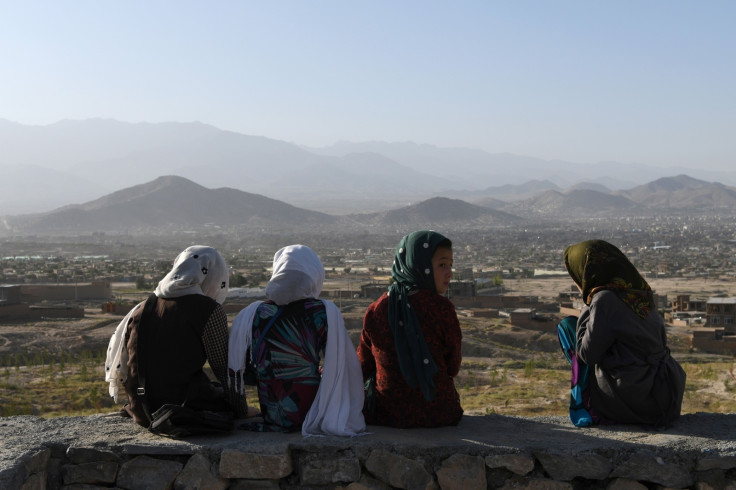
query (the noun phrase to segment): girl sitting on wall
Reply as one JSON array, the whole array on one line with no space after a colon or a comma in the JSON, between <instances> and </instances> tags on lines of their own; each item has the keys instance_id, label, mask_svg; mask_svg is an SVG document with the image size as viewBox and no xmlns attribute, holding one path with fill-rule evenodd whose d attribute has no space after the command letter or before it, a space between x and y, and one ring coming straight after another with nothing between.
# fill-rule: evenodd
<instances>
[{"instance_id":1,"label":"girl sitting on wall","mask_svg":"<svg viewBox=\"0 0 736 490\"><path fill-rule=\"evenodd\" d=\"M393 284L365 313L360 343L357 350L366 384L368 398L364 412L368 423L404 428L457 425L463 413L453 379L459 371L461 360L461 330L453 304L445 296L452 276L453 254L451 241L440 234L432 231L417 231L403 237L397 248L392 268Z\"/></svg>"},{"instance_id":2,"label":"girl sitting on wall","mask_svg":"<svg viewBox=\"0 0 736 490\"><path fill-rule=\"evenodd\" d=\"M572 422L579 427L599 423L633 423L665 426L679 418L685 385L685 373L669 352L664 323L655 306L651 288L633 265L618 248L602 240L589 240L568 247L564 253L564 260L567 271L581 292L584 305L579 318L567 317L558 327L560 341L567 357L573 366L573 377L570 413Z\"/></svg>"},{"instance_id":3,"label":"girl sitting on wall","mask_svg":"<svg viewBox=\"0 0 736 490\"><path fill-rule=\"evenodd\" d=\"M333 302L319 299L325 276L324 268L316 253L304 245L291 245L281 249L274 255L272 276L266 288L267 302L256 301L240 312L234 320L229 342L229 373L233 390L243 394L247 363L252 365L263 421L248 421L240 428L257 431L293 432L301 430L304 435L356 435L365 430L365 422L361 412L364 400L360 367L354 348L346 331L341 313ZM325 364L320 370L321 353ZM248 363L248 353L252 363Z\"/></svg>"}]
</instances>

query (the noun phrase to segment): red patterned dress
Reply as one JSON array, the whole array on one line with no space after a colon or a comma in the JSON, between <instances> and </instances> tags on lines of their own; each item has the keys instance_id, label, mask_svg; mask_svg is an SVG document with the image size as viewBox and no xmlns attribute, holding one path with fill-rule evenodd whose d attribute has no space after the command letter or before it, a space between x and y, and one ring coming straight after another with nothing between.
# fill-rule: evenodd
<instances>
[{"instance_id":1,"label":"red patterned dress","mask_svg":"<svg viewBox=\"0 0 736 490\"><path fill-rule=\"evenodd\" d=\"M436 397L427 403L419 389L410 389L403 377L394 345L393 333L388 321L388 294L384 294L368 308L364 317L363 328L357 353L360 360L364 379L376 376L376 392L375 409L373 413L364 413L368 424L389 426L401 428L456 425L461 419L463 412L453 378L458 373L461 362L461 346L462 334L453 304L445 297L429 290L419 290L410 296L410 303L420 324L430 351L439 371L435 376Z\"/></svg>"}]
</instances>

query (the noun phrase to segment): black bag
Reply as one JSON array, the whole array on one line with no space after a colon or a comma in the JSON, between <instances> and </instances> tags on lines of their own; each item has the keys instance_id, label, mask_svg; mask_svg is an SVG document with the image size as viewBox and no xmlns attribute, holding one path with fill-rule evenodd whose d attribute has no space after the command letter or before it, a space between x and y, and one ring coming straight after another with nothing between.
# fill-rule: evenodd
<instances>
[{"instance_id":1,"label":"black bag","mask_svg":"<svg viewBox=\"0 0 736 490\"><path fill-rule=\"evenodd\" d=\"M233 427L232 414L202 410L195 410L182 405L172 404L164 404L151 415L151 422L149 430L157 434L178 438L182 437L218 433L226 433L231 431Z\"/></svg>"}]
</instances>

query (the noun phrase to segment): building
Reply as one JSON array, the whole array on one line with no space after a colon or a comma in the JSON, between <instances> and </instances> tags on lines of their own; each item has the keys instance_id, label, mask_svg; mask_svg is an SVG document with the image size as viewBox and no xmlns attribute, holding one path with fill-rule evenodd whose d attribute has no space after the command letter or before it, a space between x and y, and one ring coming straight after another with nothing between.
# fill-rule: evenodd
<instances>
[{"instance_id":1,"label":"building","mask_svg":"<svg viewBox=\"0 0 736 490\"><path fill-rule=\"evenodd\" d=\"M664 319L667 324L674 326L678 326L691 327L696 326L703 327L705 324L705 311L673 311L675 312L667 311L664 315Z\"/></svg>"},{"instance_id":2,"label":"building","mask_svg":"<svg viewBox=\"0 0 736 490\"><path fill-rule=\"evenodd\" d=\"M719 297L717 298L710 298L706 303L706 327L717 328L723 328L725 335L736 335L736 326L734 323L734 317L736 317L736 297L731 297L725 298Z\"/></svg>"},{"instance_id":3,"label":"building","mask_svg":"<svg viewBox=\"0 0 736 490\"><path fill-rule=\"evenodd\" d=\"M104 280L102 281L93 281L90 283L68 284L28 284L20 285L22 300L31 303L37 303L43 301L71 301L90 300L109 299L113 297L111 282Z\"/></svg>"},{"instance_id":4,"label":"building","mask_svg":"<svg viewBox=\"0 0 736 490\"><path fill-rule=\"evenodd\" d=\"M0 320L32 320L42 318L84 318L84 308L76 304L69 305L65 303L87 300L110 299L113 295L110 281L103 280L77 284L36 284L4 285L0 286Z\"/></svg>"},{"instance_id":5,"label":"building","mask_svg":"<svg viewBox=\"0 0 736 490\"><path fill-rule=\"evenodd\" d=\"M466 310L471 317L484 318L499 318L499 310L495 309L485 308L470 308Z\"/></svg>"},{"instance_id":6,"label":"building","mask_svg":"<svg viewBox=\"0 0 736 490\"><path fill-rule=\"evenodd\" d=\"M727 355L736 355L736 335L724 335L724 328L698 328L692 330L691 341L691 348L697 349L704 352Z\"/></svg>"},{"instance_id":7,"label":"building","mask_svg":"<svg viewBox=\"0 0 736 490\"><path fill-rule=\"evenodd\" d=\"M29 286L23 285L4 285L0 287L0 321L10 320L13 321L21 321L36 320L44 318L84 318L84 308L80 306L61 304L30 304L26 299L28 293L24 290Z\"/></svg>"},{"instance_id":8,"label":"building","mask_svg":"<svg viewBox=\"0 0 736 490\"><path fill-rule=\"evenodd\" d=\"M448 290L448 295L450 298L458 296L468 297L472 297L476 296L476 283L472 280L454 280L450 282Z\"/></svg>"},{"instance_id":9,"label":"building","mask_svg":"<svg viewBox=\"0 0 736 490\"><path fill-rule=\"evenodd\" d=\"M546 316L538 315L534 309L530 308L517 308L510 312L509 317L511 325L517 327L545 332L555 332L559 320L555 318L551 318Z\"/></svg>"},{"instance_id":10,"label":"building","mask_svg":"<svg viewBox=\"0 0 736 490\"><path fill-rule=\"evenodd\" d=\"M474 275L472 267L465 267L463 268L454 270L454 276L459 280L474 280Z\"/></svg>"},{"instance_id":11,"label":"building","mask_svg":"<svg viewBox=\"0 0 736 490\"><path fill-rule=\"evenodd\" d=\"M21 302L21 293L20 286L16 285L0 285L0 306L10 305L17 304Z\"/></svg>"},{"instance_id":12,"label":"building","mask_svg":"<svg viewBox=\"0 0 736 490\"><path fill-rule=\"evenodd\" d=\"M369 284L365 284L360 286L360 294L363 298L378 299L382 294L388 290L389 283L371 283Z\"/></svg>"},{"instance_id":13,"label":"building","mask_svg":"<svg viewBox=\"0 0 736 490\"><path fill-rule=\"evenodd\" d=\"M476 297L476 287L475 282L471 280L463 281L454 280L450 282L447 295L450 299L457 297ZM375 299L379 298L382 294L388 290L389 283L370 283L361 285L359 295L364 298L368 298Z\"/></svg>"},{"instance_id":14,"label":"building","mask_svg":"<svg viewBox=\"0 0 736 490\"><path fill-rule=\"evenodd\" d=\"M706 309L706 305L707 301L702 299L691 299L690 295L677 295L672 303L672 312L704 312Z\"/></svg>"},{"instance_id":15,"label":"building","mask_svg":"<svg viewBox=\"0 0 736 490\"><path fill-rule=\"evenodd\" d=\"M20 286L16 285L0 285L0 320L7 319L26 319L29 315L28 304L21 302L21 295Z\"/></svg>"}]
</instances>

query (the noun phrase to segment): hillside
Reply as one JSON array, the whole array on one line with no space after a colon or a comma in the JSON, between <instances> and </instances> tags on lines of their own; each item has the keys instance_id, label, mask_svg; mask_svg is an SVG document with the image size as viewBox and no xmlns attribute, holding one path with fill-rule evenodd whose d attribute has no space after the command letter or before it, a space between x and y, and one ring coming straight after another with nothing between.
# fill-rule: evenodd
<instances>
[{"instance_id":1,"label":"hillside","mask_svg":"<svg viewBox=\"0 0 736 490\"><path fill-rule=\"evenodd\" d=\"M539 218L556 220L632 216L655 216L659 215L705 213L728 214L736 211L736 188L726 186L717 182L707 182L684 175L663 178L623 191L610 191L603 186L591 183L582 183L572 186L564 191L550 189L524 199L512 200L500 205L496 202L490 203L494 208L527 218Z\"/></svg>"},{"instance_id":2,"label":"hillside","mask_svg":"<svg viewBox=\"0 0 736 490\"><path fill-rule=\"evenodd\" d=\"M209 189L185 178L176 176L164 176L147 183L123 189L86 203L67 206L45 213L4 217L0 233L7 235L75 235L101 232L137 235L158 235L174 232L201 232L208 229L218 233L233 233L250 230L271 233L282 231L351 230L385 229L409 231L416 228L434 228L441 225L446 229L504 226L517 222L521 219L505 212L471 204L461 200L438 197L383 212L338 216L303 209L278 200L229 188Z\"/></svg>"},{"instance_id":3,"label":"hillside","mask_svg":"<svg viewBox=\"0 0 736 490\"><path fill-rule=\"evenodd\" d=\"M552 219L563 219L571 217L587 217L625 214L633 210L637 207L636 203L622 196L617 196L594 190L584 188L565 192L549 190L529 199L512 202L501 208L508 212L527 217L544 217Z\"/></svg>"},{"instance_id":4,"label":"hillside","mask_svg":"<svg viewBox=\"0 0 736 490\"><path fill-rule=\"evenodd\" d=\"M286 203L259 195L228 188L208 189L185 178L174 176L164 176L147 183L124 189L83 204L67 206L45 213L10 217L5 220L5 232L19 234L74 234L98 232L141 233L159 234L172 230L200 230L206 227L221 227L266 226L274 231L284 227L327 225L335 223L339 218L317 212L301 209Z\"/></svg>"},{"instance_id":5,"label":"hillside","mask_svg":"<svg viewBox=\"0 0 736 490\"><path fill-rule=\"evenodd\" d=\"M727 186L717 182L707 182L684 175L680 175L673 177L665 177L625 191L620 191L619 194L649 208L691 210L714 209L736 209L736 188Z\"/></svg>"},{"instance_id":6,"label":"hillside","mask_svg":"<svg viewBox=\"0 0 736 490\"><path fill-rule=\"evenodd\" d=\"M447 229L452 229L457 226L505 226L518 222L522 219L509 213L471 204L461 200L437 197L404 207L384 212L349 216L356 222L375 227L381 226L394 228L398 226L405 226L418 229L432 229L441 224Z\"/></svg>"},{"instance_id":7,"label":"hillside","mask_svg":"<svg viewBox=\"0 0 736 490\"><path fill-rule=\"evenodd\" d=\"M433 197L405 205L406 196L400 194L383 203L388 209L365 213L339 214L313 211L272 198L228 187L211 189L180 176L169 175L157 178L149 182L125 188L87 202L62 207L43 213L4 216L0 222L0 235L77 235L97 232L136 235L161 235L169 232L235 234L243 232L277 233L281 231L338 232L393 231L407 232L412 229L441 227L446 230L483 229L511 226L525 219L538 219L554 222L572 219L699 214L732 215L736 210L736 188L682 176L660 179L627 191L607 192L596 185L582 184L563 191L548 188L549 183L532 181L516 190L547 189L528 198L509 201L488 197L477 199L475 203L446 197ZM370 173L359 163L365 158L374 162L375 156L352 155L364 174L352 179L353 185L342 192L354 192L356 205L360 205L359 190L362 185L379 187L399 174L392 174L393 164L385 159L379 171ZM325 180L339 186L341 168L324 168ZM296 186L300 178L303 189L309 189L309 175L297 173L290 177ZM362 202L363 208L371 208L370 202ZM410 174L409 169L403 169L405 176Z\"/></svg>"}]
</instances>

